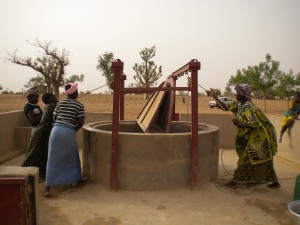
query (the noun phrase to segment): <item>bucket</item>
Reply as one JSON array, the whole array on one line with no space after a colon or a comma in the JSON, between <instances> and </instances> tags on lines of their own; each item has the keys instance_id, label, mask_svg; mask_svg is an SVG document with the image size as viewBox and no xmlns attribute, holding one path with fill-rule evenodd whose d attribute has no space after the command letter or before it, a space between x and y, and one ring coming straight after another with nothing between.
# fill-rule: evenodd
<instances>
[{"instance_id":1,"label":"bucket","mask_svg":"<svg viewBox=\"0 0 300 225\"><path fill-rule=\"evenodd\" d=\"M288 204L288 208L289 210L293 215L294 224L296 225L300 225L300 200L295 200L297 201L293 201Z\"/></svg>"}]
</instances>

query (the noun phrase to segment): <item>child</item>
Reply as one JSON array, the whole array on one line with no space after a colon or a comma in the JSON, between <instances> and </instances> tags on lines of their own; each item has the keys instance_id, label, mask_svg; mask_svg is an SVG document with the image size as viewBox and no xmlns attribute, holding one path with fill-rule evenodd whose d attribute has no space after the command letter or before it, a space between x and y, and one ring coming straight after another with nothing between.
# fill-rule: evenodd
<instances>
[{"instance_id":1,"label":"child","mask_svg":"<svg viewBox=\"0 0 300 225\"><path fill-rule=\"evenodd\" d=\"M296 120L298 116L300 111L300 92L296 92L294 100L290 102L289 108L286 111L284 116L282 120L282 127L280 132L279 143L282 143L282 137L286 130L291 128L293 126L295 118Z\"/></svg>"}]
</instances>

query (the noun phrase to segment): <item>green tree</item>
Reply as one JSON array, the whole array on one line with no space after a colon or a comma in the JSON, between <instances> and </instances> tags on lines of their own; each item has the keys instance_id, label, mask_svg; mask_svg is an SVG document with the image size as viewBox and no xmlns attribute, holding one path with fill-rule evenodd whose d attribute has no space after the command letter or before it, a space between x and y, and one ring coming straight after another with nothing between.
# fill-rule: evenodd
<instances>
[{"instance_id":1,"label":"green tree","mask_svg":"<svg viewBox=\"0 0 300 225\"><path fill-rule=\"evenodd\" d=\"M98 71L99 70L102 71L102 76L104 76L106 80L106 84L109 85L109 89L112 90L113 88L113 81L114 77L113 76L113 72L111 66L111 65L114 60L114 54L111 52L106 52L101 56L100 54L98 57L98 63L96 67Z\"/></svg>"},{"instance_id":2,"label":"green tree","mask_svg":"<svg viewBox=\"0 0 300 225\"><path fill-rule=\"evenodd\" d=\"M47 87L47 90L54 93L58 99L59 95L59 87L64 86L65 76L65 67L70 64L69 55L70 53L64 49L60 52L57 48L51 46L54 44L50 41L46 41L42 42L37 39L34 43L27 42L31 45L38 48L41 52L40 51L40 56L34 59L31 57L21 57L17 55L17 49L13 53L7 52L7 56L3 59L6 61L31 68L36 71L43 76Z\"/></svg>"},{"instance_id":3,"label":"green tree","mask_svg":"<svg viewBox=\"0 0 300 225\"><path fill-rule=\"evenodd\" d=\"M85 74L80 74L82 75L73 75L65 79L64 81L65 85L67 83L82 82L83 82L85 76L83 75Z\"/></svg>"},{"instance_id":4,"label":"green tree","mask_svg":"<svg viewBox=\"0 0 300 225\"><path fill-rule=\"evenodd\" d=\"M298 81L297 80L297 75L293 74L293 72L291 69L288 73L281 72L276 76L278 80L278 84L275 89L275 94L281 97L288 98L293 95L293 94L296 90L297 85L299 85Z\"/></svg>"},{"instance_id":5,"label":"green tree","mask_svg":"<svg viewBox=\"0 0 300 225\"><path fill-rule=\"evenodd\" d=\"M36 86L40 93L43 93L48 92L47 87L45 80L45 77L41 75L37 74L36 77L30 78L30 80L24 85L25 89L27 89L31 87L32 87Z\"/></svg>"},{"instance_id":6,"label":"green tree","mask_svg":"<svg viewBox=\"0 0 300 225\"><path fill-rule=\"evenodd\" d=\"M255 93L260 92L265 98L275 85L277 84L276 77L280 71L279 70L279 62L272 59L270 54L266 54L266 61L264 62L260 62L259 65L254 66L250 66L249 65L247 69L237 70L237 75L232 75L229 81L229 85L235 85L239 83L248 83L252 88ZM266 100L265 102L265 113L266 111Z\"/></svg>"},{"instance_id":7,"label":"green tree","mask_svg":"<svg viewBox=\"0 0 300 225\"><path fill-rule=\"evenodd\" d=\"M162 65L157 68L157 64L156 66L154 62L150 60L155 56L156 51L156 47L154 46L150 48L149 48L142 49L139 53L143 61L141 64L139 64L135 63L133 69L134 70L136 74L133 76L134 80L144 87L149 88L149 87L157 84L157 80L162 76ZM149 93L145 93L145 98L148 99L149 97Z\"/></svg>"},{"instance_id":8,"label":"green tree","mask_svg":"<svg viewBox=\"0 0 300 225\"><path fill-rule=\"evenodd\" d=\"M226 96L233 96L233 93L231 88L229 84L227 82L223 95Z\"/></svg>"},{"instance_id":9,"label":"green tree","mask_svg":"<svg viewBox=\"0 0 300 225\"><path fill-rule=\"evenodd\" d=\"M34 86L38 89L40 93L53 92L51 85L46 85L47 83L47 81L45 81L45 77L39 74L35 77L31 78L30 79L24 86L26 90L27 89ZM82 73L80 76L76 75L72 75L71 77L67 78L65 78L64 83L77 82L81 82L84 80L84 76Z\"/></svg>"},{"instance_id":10,"label":"green tree","mask_svg":"<svg viewBox=\"0 0 300 225\"><path fill-rule=\"evenodd\" d=\"M219 89L213 89L217 96L221 96L222 94L221 95L221 90Z\"/></svg>"}]
</instances>

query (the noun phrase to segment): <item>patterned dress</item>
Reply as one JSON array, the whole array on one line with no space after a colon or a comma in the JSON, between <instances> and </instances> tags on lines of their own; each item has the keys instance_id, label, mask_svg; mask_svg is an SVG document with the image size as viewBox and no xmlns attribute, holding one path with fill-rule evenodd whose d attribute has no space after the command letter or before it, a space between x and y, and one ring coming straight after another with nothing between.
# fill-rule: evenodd
<instances>
[{"instance_id":1,"label":"patterned dress","mask_svg":"<svg viewBox=\"0 0 300 225\"><path fill-rule=\"evenodd\" d=\"M53 103L46 106L45 109L44 113L40 122L37 126L33 128L32 135L23 161L21 165L23 167L38 167L39 169L39 174L40 178L45 178L46 172L46 168L48 153L48 143L53 121L53 112L55 108L56 104Z\"/></svg>"},{"instance_id":2,"label":"patterned dress","mask_svg":"<svg viewBox=\"0 0 300 225\"><path fill-rule=\"evenodd\" d=\"M237 103L230 105L229 109L238 117L239 121L249 124L252 128L237 127L236 137L235 139L236 151L239 157L238 166L234 174L234 181L239 182L274 182L278 181L273 164L273 157L277 151L277 142L275 129L271 123L258 107L255 106L251 101L247 101L244 105Z\"/></svg>"}]
</instances>

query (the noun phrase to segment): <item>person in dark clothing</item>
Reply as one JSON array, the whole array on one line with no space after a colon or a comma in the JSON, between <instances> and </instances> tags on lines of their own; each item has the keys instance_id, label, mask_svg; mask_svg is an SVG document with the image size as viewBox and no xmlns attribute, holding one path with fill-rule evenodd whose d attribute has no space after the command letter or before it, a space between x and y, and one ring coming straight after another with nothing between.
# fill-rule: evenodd
<instances>
[{"instance_id":1,"label":"person in dark clothing","mask_svg":"<svg viewBox=\"0 0 300 225\"><path fill-rule=\"evenodd\" d=\"M39 100L39 93L35 86L27 91L27 99L29 101L25 104L24 108L24 112L31 126L34 127L38 125L39 124L42 117L43 112L39 105L37 104Z\"/></svg>"},{"instance_id":2,"label":"person in dark clothing","mask_svg":"<svg viewBox=\"0 0 300 225\"><path fill-rule=\"evenodd\" d=\"M37 126L33 128L31 137L27 149L25 156L21 165L23 167L39 167L39 175L40 179L45 179L46 173L46 168L48 153L48 145L50 133L52 128L53 118L53 112L57 104L57 100L54 94L50 93L45 93L42 97L42 101L44 102L45 106L44 112L42 118L40 122Z\"/></svg>"}]
</instances>

